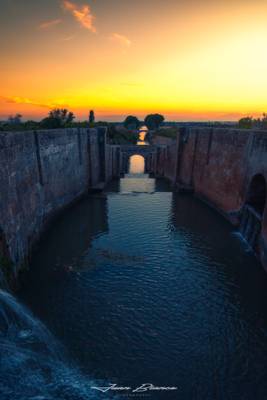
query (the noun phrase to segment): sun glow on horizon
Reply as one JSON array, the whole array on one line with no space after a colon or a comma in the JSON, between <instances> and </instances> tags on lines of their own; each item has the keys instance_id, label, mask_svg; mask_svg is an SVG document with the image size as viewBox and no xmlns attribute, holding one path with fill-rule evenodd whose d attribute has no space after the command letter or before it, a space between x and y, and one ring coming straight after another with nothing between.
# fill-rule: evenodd
<instances>
[{"instance_id":1,"label":"sun glow on horizon","mask_svg":"<svg viewBox=\"0 0 267 400\"><path fill-rule=\"evenodd\" d=\"M148 0L145 5L138 0L134 4L127 0L122 5L119 0L77 1L65 1L49 6L41 3L33 9L32 5L40 2L31 0L24 7L16 0L10 4L4 0L5 18L0 17L3 48L1 52L0 101L0 119L19 111L26 118L43 118L52 107L66 107L73 111L79 119L87 119L88 109L94 109L98 119L119 119L130 113L141 117L150 112L162 112L168 119L195 120L234 120L246 114L258 115L267 110L267 54L265 47L267 36L267 3L261 0L247 1L220 1L212 2L208 0L178 1Z\"/></svg>"}]
</instances>

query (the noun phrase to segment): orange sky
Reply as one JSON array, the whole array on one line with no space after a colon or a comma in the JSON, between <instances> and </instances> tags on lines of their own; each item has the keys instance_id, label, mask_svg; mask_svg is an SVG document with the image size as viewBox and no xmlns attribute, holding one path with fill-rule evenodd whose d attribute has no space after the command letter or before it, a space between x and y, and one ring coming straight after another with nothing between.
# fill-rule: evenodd
<instances>
[{"instance_id":1,"label":"orange sky","mask_svg":"<svg viewBox=\"0 0 267 400\"><path fill-rule=\"evenodd\" d=\"M10 114L21 112L25 118L44 118L52 106L66 106L82 119L87 118L89 109L94 109L98 119L120 120L130 113L141 117L150 112L161 112L170 120L232 120L248 114L258 115L267 110L267 2L262 0L247 1L231 0L134 0L93 0L89 1L49 0L43 1L29 0L22 5L20 0L1 0L0 31L0 118L4 119Z\"/></svg>"}]
</instances>

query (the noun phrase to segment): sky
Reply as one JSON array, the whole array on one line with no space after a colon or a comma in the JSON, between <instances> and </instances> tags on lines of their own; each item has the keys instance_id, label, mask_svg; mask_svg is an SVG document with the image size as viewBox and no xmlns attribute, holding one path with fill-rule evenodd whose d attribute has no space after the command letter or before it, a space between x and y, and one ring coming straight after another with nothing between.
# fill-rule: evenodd
<instances>
[{"instance_id":1,"label":"sky","mask_svg":"<svg viewBox=\"0 0 267 400\"><path fill-rule=\"evenodd\" d=\"M267 111L267 0L66 0L0 0L0 119L6 119L10 114L21 113L24 119L43 119L52 107L65 107L74 112L78 119L87 119L90 108L94 110L98 120L121 120L130 114L143 118L147 113L160 112L169 120L236 120L246 115L258 116Z\"/></svg>"}]
</instances>

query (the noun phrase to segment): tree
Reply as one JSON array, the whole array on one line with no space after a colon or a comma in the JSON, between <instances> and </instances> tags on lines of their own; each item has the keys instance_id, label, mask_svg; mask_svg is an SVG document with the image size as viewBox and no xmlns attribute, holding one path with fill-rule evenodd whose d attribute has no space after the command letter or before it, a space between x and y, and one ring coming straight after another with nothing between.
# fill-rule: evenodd
<instances>
[{"instance_id":1,"label":"tree","mask_svg":"<svg viewBox=\"0 0 267 400\"><path fill-rule=\"evenodd\" d=\"M261 121L262 123L262 129L267 129L267 114L265 113L263 113L263 116Z\"/></svg>"},{"instance_id":2,"label":"tree","mask_svg":"<svg viewBox=\"0 0 267 400\"><path fill-rule=\"evenodd\" d=\"M58 129L62 127L61 122L58 118L56 118L49 116L40 121L40 124L41 128L48 129Z\"/></svg>"},{"instance_id":3,"label":"tree","mask_svg":"<svg viewBox=\"0 0 267 400\"><path fill-rule=\"evenodd\" d=\"M126 129L133 130L138 129L140 125L140 122L137 117L133 116L129 115L131 116L127 116L123 124Z\"/></svg>"},{"instance_id":4,"label":"tree","mask_svg":"<svg viewBox=\"0 0 267 400\"><path fill-rule=\"evenodd\" d=\"M252 128L253 124L253 118L250 116L246 116L248 117L241 118L238 122L238 124L239 128L243 128L248 129Z\"/></svg>"},{"instance_id":5,"label":"tree","mask_svg":"<svg viewBox=\"0 0 267 400\"><path fill-rule=\"evenodd\" d=\"M29 121L25 121L23 125L23 129L28 130L35 130L39 129L39 122L31 120L27 120Z\"/></svg>"},{"instance_id":6,"label":"tree","mask_svg":"<svg viewBox=\"0 0 267 400\"><path fill-rule=\"evenodd\" d=\"M75 118L74 113L70 112L66 109L58 109L56 108L52 110L49 113L48 117L44 118L41 122L41 127L48 129L56 129L61 128L72 122Z\"/></svg>"},{"instance_id":7,"label":"tree","mask_svg":"<svg viewBox=\"0 0 267 400\"><path fill-rule=\"evenodd\" d=\"M74 119L75 117L73 113L68 111L67 109L59 109L55 108L49 112L49 117L47 118L51 118L58 119L61 123L63 125L67 123L71 123Z\"/></svg>"},{"instance_id":8,"label":"tree","mask_svg":"<svg viewBox=\"0 0 267 400\"><path fill-rule=\"evenodd\" d=\"M139 135L138 131L136 130L133 132L118 126L117 127L115 123L109 123L108 126L108 137L109 143L116 144L136 144L138 139Z\"/></svg>"},{"instance_id":9,"label":"tree","mask_svg":"<svg viewBox=\"0 0 267 400\"><path fill-rule=\"evenodd\" d=\"M151 130L158 129L161 124L162 124L165 119L161 114L151 114L147 115L144 121L146 126Z\"/></svg>"},{"instance_id":10,"label":"tree","mask_svg":"<svg viewBox=\"0 0 267 400\"><path fill-rule=\"evenodd\" d=\"M75 118L75 116L73 112L69 112L67 116L66 123L66 124L71 123L72 123Z\"/></svg>"},{"instance_id":11,"label":"tree","mask_svg":"<svg viewBox=\"0 0 267 400\"><path fill-rule=\"evenodd\" d=\"M8 122L8 123L13 124L20 124L21 122L22 115L17 113L17 114L14 115L16 116L11 115L10 117L9 115Z\"/></svg>"},{"instance_id":12,"label":"tree","mask_svg":"<svg viewBox=\"0 0 267 400\"><path fill-rule=\"evenodd\" d=\"M89 122L90 124L94 124L95 120L95 115L93 110L90 110L89 117Z\"/></svg>"}]
</instances>

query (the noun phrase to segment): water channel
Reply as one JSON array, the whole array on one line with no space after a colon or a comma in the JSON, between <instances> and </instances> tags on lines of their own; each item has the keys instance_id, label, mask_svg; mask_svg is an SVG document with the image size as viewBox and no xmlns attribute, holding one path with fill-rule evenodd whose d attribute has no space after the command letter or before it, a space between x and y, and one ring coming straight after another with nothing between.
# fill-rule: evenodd
<instances>
[{"instance_id":1,"label":"water channel","mask_svg":"<svg viewBox=\"0 0 267 400\"><path fill-rule=\"evenodd\" d=\"M131 398L198 400L267 399L267 275L236 232L221 216L193 197L173 193L166 182L153 179L143 173L143 161L135 156L131 160L130 173L119 181L111 183L104 192L91 195L74 206L56 221L40 244L35 254L19 294L20 304L3 292L8 316L2 311L2 320L9 319L1 340L0 388L5 395L2 399L36 400L57 399ZM145 383L150 383L158 387L172 387L177 389L132 393L133 389ZM104 393L96 389L110 384L132 388L119 392L111 390ZM20 303L24 303L38 319L34 318ZM16 323L16 315L25 316Z\"/></svg>"}]
</instances>

